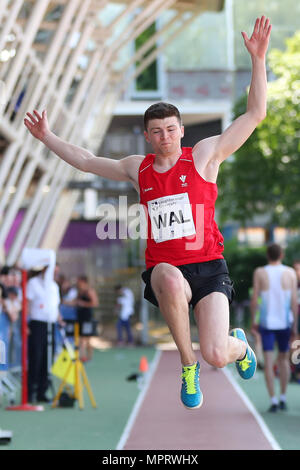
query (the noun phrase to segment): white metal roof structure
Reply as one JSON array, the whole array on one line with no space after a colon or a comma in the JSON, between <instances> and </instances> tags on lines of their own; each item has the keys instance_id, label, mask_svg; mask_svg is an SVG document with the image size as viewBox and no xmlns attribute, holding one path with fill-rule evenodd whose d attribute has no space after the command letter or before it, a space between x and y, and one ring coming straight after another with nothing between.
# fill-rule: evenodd
<instances>
[{"instance_id":1,"label":"white metal roof structure","mask_svg":"<svg viewBox=\"0 0 300 470\"><path fill-rule=\"evenodd\" d=\"M68 223L78 191L65 190L68 181L86 177L52 154L39 142L32 137L23 124L26 111L47 109L50 127L61 138L94 151L98 149L110 122L114 108L121 94L132 80L146 68L168 44L203 11L221 11L224 7L224 0L118 0L122 7L109 24L104 24L100 16L110 2L104 0L1 0L0 17L0 136L0 247L4 244L13 227L15 232L6 262L11 265L16 262L24 246L57 249ZM167 10L172 10L174 14L169 21L119 68L115 67L120 49L135 39ZM25 210L20 223L15 222L21 207ZM160 45L150 52L158 39ZM97 138L91 140L90 136L95 134L95 125ZM138 60L140 65L132 67Z\"/></svg>"}]
</instances>

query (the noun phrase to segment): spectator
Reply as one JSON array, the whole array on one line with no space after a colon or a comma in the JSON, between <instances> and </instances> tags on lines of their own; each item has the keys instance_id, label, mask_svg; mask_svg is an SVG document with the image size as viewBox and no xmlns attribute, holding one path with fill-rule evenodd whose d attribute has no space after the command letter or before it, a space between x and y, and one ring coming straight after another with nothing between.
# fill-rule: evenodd
<instances>
[{"instance_id":1,"label":"spectator","mask_svg":"<svg viewBox=\"0 0 300 470\"><path fill-rule=\"evenodd\" d=\"M22 278L20 270L14 267L12 267L9 272L8 287L14 287L17 291L18 297L21 302L22 299L22 295L21 278Z\"/></svg>"},{"instance_id":2,"label":"spectator","mask_svg":"<svg viewBox=\"0 0 300 470\"><path fill-rule=\"evenodd\" d=\"M299 341L300 337L300 259L298 259L294 261L293 266L295 270L297 277L297 291L298 295L297 297L298 305L298 311L297 332L297 338ZM294 377L295 380L300 383L300 364L296 364L295 368Z\"/></svg>"},{"instance_id":3,"label":"spectator","mask_svg":"<svg viewBox=\"0 0 300 470\"><path fill-rule=\"evenodd\" d=\"M7 315L4 311L4 302L7 297L7 290L5 284L6 279L7 271L6 267L3 267L0 272L0 335L1 347L5 352L5 364L0 364L0 371L7 370L7 354L9 342L9 319Z\"/></svg>"},{"instance_id":4,"label":"spectator","mask_svg":"<svg viewBox=\"0 0 300 470\"><path fill-rule=\"evenodd\" d=\"M7 297L6 293L6 289L9 285L9 277L10 267L5 265L6 266L3 266L0 272L0 283L2 291L2 296L3 298Z\"/></svg>"},{"instance_id":5,"label":"spectator","mask_svg":"<svg viewBox=\"0 0 300 470\"><path fill-rule=\"evenodd\" d=\"M3 301L6 297L7 299L7 277L8 269L7 267L3 267L0 272L0 302L2 307L3 305Z\"/></svg>"},{"instance_id":6,"label":"spectator","mask_svg":"<svg viewBox=\"0 0 300 470\"><path fill-rule=\"evenodd\" d=\"M75 321L77 318L76 300L77 298L77 288L71 284L70 280L65 277L65 275L60 275L58 281L59 288L61 301L60 310L63 320L71 320Z\"/></svg>"},{"instance_id":7,"label":"spectator","mask_svg":"<svg viewBox=\"0 0 300 470\"><path fill-rule=\"evenodd\" d=\"M53 279L49 279L47 275L48 266L40 267L33 271L33 275L29 280L27 286L28 311L29 321L28 354L28 398L30 403L36 400L40 402L50 402L46 395L49 384L49 378L48 376L49 364L53 359L48 357L48 341L47 337L49 329L52 331L52 356L54 349L54 325L57 320L60 320L59 313L59 305L60 301L58 285Z\"/></svg>"},{"instance_id":8,"label":"spectator","mask_svg":"<svg viewBox=\"0 0 300 470\"><path fill-rule=\"evenodd\" d=\"M59 280L61 276L60 271L61 267L60 269L60 264L56 262L54 269L54 280L59 286Z\"/></svg>"},{"instance_id":9,"label":"spectator","mask_svg":"<svg viewBox=\"0 0 300 470\"><path fill-rule=\"evenodd\" d=\"M10 365L21 365L21 344L20 321L20 313L22 308L22 304L17 287L7 287L7 297L4 301L4 310L8 317L10 322L9 337L9 351Z\"/></svg>"},{"instance_id":10,"label":"spectator","mask_svg":"<svg viewBox=\"0 0 300 470\"><path fill-rule=\"evenodd\" d=\"M61 300L63 304L70 305L74 305L76 299L78 294L76 286L72 285L70 280L68 279L63 275L60 278L59 283Z\"/></svg>"},{"instance_id":11,"label":"spectator","mask_svg":"<svg viewBox=\"0 0 300 470\"><path fill-rule=\"evenodd\" d=\"M21 311L22 306L18 291L16 287L8 287L7 290L7 297L4 301L4 307L11 321L14 323L18 320L20 311Z\"/></svg>"},{"instance_id":12,"label":"spectator","mask_svg":"<svg viewBox=\"0 0 300 470\"><path fill-rule=\"evenodd\" d=\"M295 270L282 264L283 255L283 251L278 244L273 244L268 247L267 252L268 265L255 269L253 279L253 293L251 303L252 327L253 331L258 331L258 326L255 322L255 316L258 306L258 297L261 296L259 327L259 331L261 335L264 354L264 370L266 383L271 402L269 412L276 412L278 407L283 410L287 409L286 402L286 391L290 376L289 347L289 343L291 335L295 336L297 333L297 282ZM279 403L275 394L274 383L274 347L276 341L279 349L278 360L278 365L281 393Z\"/></svg>"},{"instance_id":13,"label":"spectator","mask_svg":"<svg viewBox=\"0 0 300 470\"><path fill-rule=\"evenodd\" d=\"M297 278L297 291L298 313L298 335L300 335L300 260L296 260L295 262L294 260L293 266L295 270Z\"/></svg>"},{"instance_id":14,"label":"spectator","mask_svg":"<svg viewBox=\"0 0 300 470\"><path fill-rule=\"evenodd\" d=\"M9 266L3 266L0 272L0 340L4 342L6 353L6 364L4 369L6 370L8 366L7 367L7 362L9 347L10 325L10 321L8 316L5 311L5 307L4 303L7 298L7 284L9 272Z\"/></svg>"},{"instance_id":15,"label":"spectator","mask_svg":"<svg viewBox=\"0 0 300 470\"><path fill-rule=\"evenodd\" d=\"M91 345L90 338L91 334L90 334L85 331L86 327L91 331L91 327L93 320L94 308L98 306L99 302L97 294L94 288L90 286L87 276L82 276L78 277L77 284L77 297L76 301L77 311L77 319L79 323L80 331L80 357L83 362L87 361L92 359L92 354L93 350Z\"/></svg>"},{"instance_id":16,"label":"spectator","mask_svg":"<svg viewBox=\"0 0 300 470\"><path fill-rule=\"evenodd\" d=\"M115 286L115 290L118 296L116 302L116 311L119 317L117 323L117 331L118 345L122 345L126 342L123 341L123 330L125 330L127 335L127 342L129 345L133 345L133 338L131 329L130 318L134 311L134 295L131 289L127 287L123 287L122 285Z\"/></svg>"}]
</instances>

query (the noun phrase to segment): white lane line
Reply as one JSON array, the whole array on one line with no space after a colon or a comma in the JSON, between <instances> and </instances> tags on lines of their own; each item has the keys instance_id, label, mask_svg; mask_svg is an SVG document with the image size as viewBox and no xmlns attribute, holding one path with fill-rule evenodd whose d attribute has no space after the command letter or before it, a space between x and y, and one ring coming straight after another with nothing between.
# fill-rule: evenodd
<instances>
[{"instance_id":1,"label":"white lane line","mask_svg":"<svg viewBox=\"0 0 300 470\"><path fill-rule=\"evenodd\" d=\"M120 439L117 445L116 450L122 450L124 447L130 434L132 428L134 424L139 411L144 399L147 392L153 376L155 372L159 362L162 352L161 350L157 350L153 359L146 377L146 381L136 401L128 420Z\"/></svg>"},{"instance_id":2,"label":"white lane line","mask_svg":"<svg viewBox=\"0 0 300 470\"><path fill-rule=\"evenodd\" d=\"M268 427L265 422L257 411L254 406L240 386L236 381L231 371L226 368L222 369L222 371L225 375L238 394L245 404L254 417L261 429L264 435L269 442L273 450L282 450Z\"/></svg>"}]
</instances>

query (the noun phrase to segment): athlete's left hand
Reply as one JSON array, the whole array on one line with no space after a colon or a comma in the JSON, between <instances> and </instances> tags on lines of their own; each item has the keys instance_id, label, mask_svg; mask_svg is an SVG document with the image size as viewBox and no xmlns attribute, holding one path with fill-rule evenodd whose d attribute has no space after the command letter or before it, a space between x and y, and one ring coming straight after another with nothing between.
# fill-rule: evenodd
<instances>
[{"instance_id":1,"label":"athlete's left hand","mask_svg":"<svg viewBox=\"0 0 300 470\"><path fill-rule=\"evenodd\" d=\"M265 56L268 47L270 35L272 27L270 23L269 18L262 16L261 18L257 18L255 24L253 32L251 38L249 39L246 32L241 33L244 39L245 45L248 51L253 58L256 57L263 59Z\"/></svg>"}]
</instances>

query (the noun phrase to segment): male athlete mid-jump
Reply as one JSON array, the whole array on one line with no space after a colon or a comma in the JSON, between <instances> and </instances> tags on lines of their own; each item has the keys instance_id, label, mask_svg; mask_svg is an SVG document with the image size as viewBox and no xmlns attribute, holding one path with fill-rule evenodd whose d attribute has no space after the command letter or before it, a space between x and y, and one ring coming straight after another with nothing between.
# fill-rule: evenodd
<instances>
[{"instance_id":1,"label":"male athlete mid-jump","mask_svg":"<svg viewBox=\"0 0 300 470\"><path fill-rule=\"evenodd\" d=\"M145 283L145 298L159 307L167 323L179 351L182 365L181 400L188 409L195 409L201 406L203 399L199 384L200 367L191 343L188 305L192 305L199 332L200 347L203 358L211 365L221 368L234 361L241 376L246 379L252 378L256 368L256 359L242 329L234 329L229 334L229 303L232 299L232 285L223 255L223 238L214 220L214 208L217 195L217 177L220 164L242 146L266 114L267 83L265 61L271 30L270 21L263 16L255 22L253 33L250 38L243 32L244 42L252 60L252 75L246 112L240 116L221 134L201 140L192 148L181 148L181 140L184 134L184 129L178 109L172 105L165 103L152 104L144 114L145 137L153 149L153 154L129 156L117 161L109 158L98 157L85 150L64 141L51 132L48 125L46 111L29 113L24 122L29 131L62 159L77 169L114 180L131 182L140 195L140 201L148 210L148 235L146 253L146 270L142 276Z\"/></svg>"}]
</instances>

